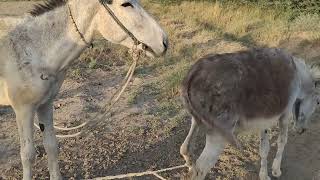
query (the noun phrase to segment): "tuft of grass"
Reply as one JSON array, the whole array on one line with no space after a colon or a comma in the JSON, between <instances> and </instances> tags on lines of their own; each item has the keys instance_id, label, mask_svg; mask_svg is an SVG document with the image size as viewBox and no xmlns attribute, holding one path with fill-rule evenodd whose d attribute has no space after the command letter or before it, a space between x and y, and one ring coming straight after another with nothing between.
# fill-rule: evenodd
<instances>
[{"instance_id":1,"label":"tuft of grass","mask_svg":"<svg viewBox=\"0 0 320 180\"><path fill-rule=\"evenodd\" d=\"M90 58L90 61L88 65L88 68L93 69L95 69L97 66L97 60L93 58Z\"/></svg>"}]
</instances>

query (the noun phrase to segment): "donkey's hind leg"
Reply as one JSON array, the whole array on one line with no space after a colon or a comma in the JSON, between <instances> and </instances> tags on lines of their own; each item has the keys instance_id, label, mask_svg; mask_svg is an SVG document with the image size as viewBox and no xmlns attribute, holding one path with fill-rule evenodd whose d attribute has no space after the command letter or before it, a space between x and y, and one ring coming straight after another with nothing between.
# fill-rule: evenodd
<instances>
[{"instance_id":1,"label":"donkey's hind leg","mask_svg":"<svg viewBox=\"0 0 320 180\"><path fill-rule=\"evenodd\" d=\"M190 175L192 180L201 180L205 179L206 175L215 164L218 159L219 156L223 150L225 146L226 142L225 138L220 135L221 134L215 133L207 133L206 136L206 144L204 149L199 158L197 159L196 166L191 168Z\"/></svg>"},{"instance_id":2,"label":"donkey's hind leg","mask_svg":"<svg viewBox=\"0 0 320 180\"><path fill-rule=\"evenodd\" d=\"M288 116L283 115L279 120L279 128L280 130L277 144L278 148L275 159L274 159L272 167L272 173L274 177L280 177L281 175L281 171L280 167L281 167L282 156L284 149L285 146L287 142L288 131L288 127L289 121Z\"/></svg>"},{"instance_id":3,"label":"donkey's hind leg","mask_svg":"<svg viewBox=\"0 0 320 180\"><path fill-rule=\"evenodd\" d=\"M268 131L266 130L262 130L260 136L261 137L260 144L260 149L261 165L259 174L260 180L270 180L270 177L268 175L267 163L267 159L270 148L269 142Z\"/></svg>"},{"instance_id":4,"label":"donkey's hind leg","mask_svg":"<svg viewBox=\"0 0 320 180\"><path fill-rule=\"evenodd\" d=\"M58 150L57 141L53 124L53 107L52 102L50 102L43 105L42 105L38 108L37 113L41 129L44 133L44 138L43 140L44 146L48 155L48 165L50 173L50 179L55 180L57 180L62 179L59 168L58 161Z\"/></svg>"},{"instance_id":5,"label":"donkey's hind leg","mask_svg":"<svg viewBox=\"0 0 320 180\"><path fill-rule=\"evenodd\" d=\"M194 162L192 158L193 145L192 140L196 135L198 131L199 128L197 123L193 116L192 118L191 127L187 136L180 148L180 154L182 155L186 162L186 164L190 170Z\"/></svg>"},{"instance_id":6,"label":"donkey's hind leg","mask_svg":"<svg viewBox=\"0 0 320 180\"><path fill-rule=\"evenodd\" d=\"M23 169L23 180L31 180L32 178L32 165L35 158L35 152L33 134L33 124L34 120L35 108L32 106L24 105L22 106L13 106L16 115L16 119L20 138L20 150L21 158Z\"/></svg>"}]
</instances>

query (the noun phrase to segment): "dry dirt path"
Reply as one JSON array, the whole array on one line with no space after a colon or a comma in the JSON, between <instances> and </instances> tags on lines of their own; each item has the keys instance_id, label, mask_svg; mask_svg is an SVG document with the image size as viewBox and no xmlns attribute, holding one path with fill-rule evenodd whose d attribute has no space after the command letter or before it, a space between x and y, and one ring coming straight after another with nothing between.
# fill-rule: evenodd
<instances>
[{"instance_id":1,"label":"dry dirt path","mask_svg":"<svg viewBox=\"0 0 320 180\"><path fill-rule=\"evenodd\" d=\"M80 179L111 175L128 172L134 172L171 166L183 163L179 153L179 147L185 136L189 127L188 121L172 129L171 136L162 136L161 129L155 125L150 119L164 121L153 116L143 115L144 106L129 106L124 99L121 103L122 107L117 110L113 121L99 127L88 137L60 141L60 162L63 176L69 179ZM79 80L67 79L55 104L55 118L61 125L71 125L87 118L91 114L97 111L96 105L107 99L114 90L114 86L122 79L118 76L125 67L119 65L118 70L109 71L93 70L89 77ZM302 136L298 136L291 133L283 160L283 174L280 180L320 180L320 123L312 124L312 129ZM253 136L247 136L245 152L239 152L231 148L227 148L209 178L254 180L258 178L259 163L257 138ZM19 144L13 111L9 108L0 108L0 179L20 179L22 174L19 156ZM34 168L36 179L48 179L48 174L46 166L46 158L41 141L41 134L37 131L36 136L37 160ZM0 16L7 15L18 15L28 11L32 6L33 2L0 2ZM175 171L169 174L163 174L170 179L178 179L180 172ZM153 177L143 177L142 179L156 179ZM273 146L273 156L275 146Z\"/></svg>"}]
</instances>

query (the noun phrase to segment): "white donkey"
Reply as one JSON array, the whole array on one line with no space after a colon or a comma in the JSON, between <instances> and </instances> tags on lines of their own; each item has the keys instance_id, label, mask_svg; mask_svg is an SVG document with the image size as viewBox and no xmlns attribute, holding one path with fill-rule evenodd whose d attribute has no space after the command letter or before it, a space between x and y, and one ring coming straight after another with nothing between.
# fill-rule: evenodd
<instances>
[{"instance_id":1,"label":"white donkey","mask_svg":"<svg viewBox=\"0 0 320 180\"><path fill-rule=\"evenodd\" d=\"M61 179L58 163L58 157L57 142L53 125L53 112L52 108L53 100L57 94L64 80L67 68L95 38L96 32L100 33L104 38L114 43L121 44L130 48L135 45L140 49L146 50L148 56L161 56L167 51L167 36L158 23L139 5L138 0L49 0L41 5L37 5L31 13L20 19L6 18L0 19L0 105L11 105L15 112L20 137L21 157L23 168L23 179L28 180L32 178L32 163L35 157L33 134L34 130L33 126L34 116L37 112L41 128L44 133L44 144L48 157L48 163L50 174L50 179Z\"/></svg>"},{"instance_id":2,"label":"white donkey","mask_svg":"<svg viewBox=\"0 0 320 180\"><path fill-rule=\"evenodd\" d=\"M281 175L280 166L285 145L287 141L288 125L293 114L295 126L298 133L302 133L306 130L309 119L319 102L319 95L316 89L316 82L312 71L303 61L292 56L278 49L255 49L235 53L216 55L209 55L200 59L191 69L184 80L182 87L182 94L186 107L193 117L191 128L187 137L181 147L180 151L186 162L189 167L188 179L197 180L202 180L215 164L219 155L223 150L227 141L239 147L238 142L234 134L252 130L261 130L261 136L260 152L261 160L261 167L259 175L261 180L270 180L267 170L267 157L269 150L268 128L279 123L280 133L278 140L278 148L276 156L273 162L272 171L273 176L278 177ZM200 127L206 134L206 145L201 155L194 163L192 153L192 145L191 141Z\"/></svg>"}]
</instances>

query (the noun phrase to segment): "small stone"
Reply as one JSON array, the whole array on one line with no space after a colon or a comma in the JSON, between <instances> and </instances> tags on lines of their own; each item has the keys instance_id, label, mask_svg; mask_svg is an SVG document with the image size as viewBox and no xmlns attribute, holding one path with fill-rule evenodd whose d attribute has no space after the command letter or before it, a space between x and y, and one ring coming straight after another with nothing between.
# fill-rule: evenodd
<instances>
[{"instance_id":1,"label":"small stone","mask_svg":"<svg viewBox=\"0 0 320 180\"><path fill-rule=\"evenodd\" d=\"M53 107L56 109L60 109L62 105L63 104L59 103Z\"/></svg>"}]
</instances>

